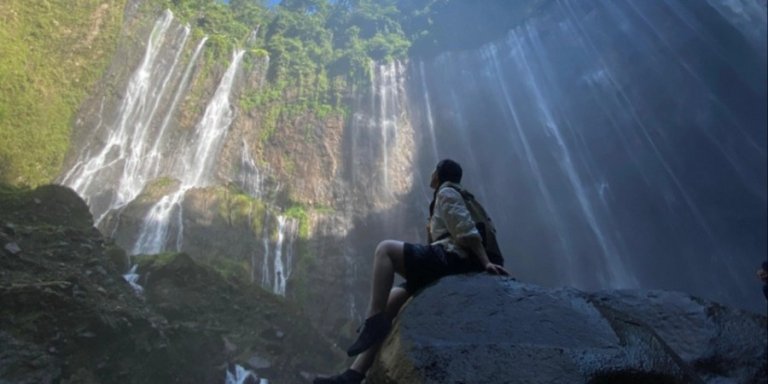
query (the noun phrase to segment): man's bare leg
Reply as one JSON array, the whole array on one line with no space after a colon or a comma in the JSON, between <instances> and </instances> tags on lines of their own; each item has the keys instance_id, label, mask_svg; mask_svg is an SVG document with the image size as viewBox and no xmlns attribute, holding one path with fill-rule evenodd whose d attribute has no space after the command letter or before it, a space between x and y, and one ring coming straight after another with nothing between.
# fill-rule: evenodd
<instances>
[{"instance_id":1,"label":"man's bare leg","mask_svg":"<svg viewBox=\"0 0 768 384\"><path fill-rule=\"evenodd\" d=\"M390 292L386 308L387 315L391 318L394 318L398 313L401 308L410 296L406 290L400 287L393 287ZM376 356L382 345L383 341L376 344L369 349L357 356L350 368L360 373L365 374L372 365Z\"/></svg>"},{"instance_id":2,"label":"man's bare leg","mask_svg":"<svg viewBox=\"0 0 768 384\"><path fill-rule=\"evenodd\" d=\"M406 290L399 287L393 288L394 273L398 273L404 276L405 272L403 252L403 242L388 240L379 244L374 255L373 273L370 305L368 311L368 317L384 312L384 316L391 321L397 314L409 296ZM373 363L375 357L383 343L379 341L358 354L351 367L342 374L327 378L315 378L314 383L360 382ZM359 344L359 340L354 343Z\"/></svg>"},{"instance_id":3,"label":"man's bare leg","mask_svg":"<svg viewBox=\"0 0 768 384\"><path fill-rule=\"evenodd\" d=\"M403 250L403 242L391 240L387 240L380 243L377 247L374 255L374 259L372 277L371 298L367 317L370 317L387 309L387 304L393 284L394 276L396 272L402 276L405 274Z\"/></svg>"}]
</instances>

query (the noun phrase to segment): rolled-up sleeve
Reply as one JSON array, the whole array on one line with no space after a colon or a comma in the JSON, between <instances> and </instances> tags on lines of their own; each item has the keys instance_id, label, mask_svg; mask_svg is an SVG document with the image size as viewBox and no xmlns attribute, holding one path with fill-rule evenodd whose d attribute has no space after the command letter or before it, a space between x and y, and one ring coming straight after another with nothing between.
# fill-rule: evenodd
<instances>
[{"instance_id":1,"label":"rolled-up sleeve","mask_svg":"<svg viewBox=\"0 0 768 384\"><path fill-rule=\"evenodd\" d=\"M468 236L480 236L469 211L466 206L464 200L459 192L452 188L442 188L438 194L436 208L443 219L447 229L453 239L457 241Z\"/></svg>"}]
</instances>

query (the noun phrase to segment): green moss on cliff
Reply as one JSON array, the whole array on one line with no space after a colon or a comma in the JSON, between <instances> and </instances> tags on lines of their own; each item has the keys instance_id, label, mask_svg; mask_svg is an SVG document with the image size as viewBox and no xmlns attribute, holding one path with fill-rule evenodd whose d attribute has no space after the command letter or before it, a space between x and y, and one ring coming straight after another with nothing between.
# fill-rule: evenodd
<instances>
[{"instance_id":1,"label":"green moss on cliff","mask_svg":"<svg viewBox=\"0 0 768 384\"><path fill-rule=\"evenodd\" d=\"M57 174L69 145L71 124L77 108L97 79L101 76L114 49L121 25L125 0L57 0L39 1L5 0L0 3L0 108L0 181L16 185L37 185L52 181Z\"/></svg>"},{"instance_id":2,"label":"green moss on cliff","mask_svg":"<svg viewBox=\"0 0 768 384\"><path fill-rule=\"evenodd\" d=\"M231 185L227 187L222 187L219 192L220 196L219 215L231 226L235 226L244 225L250 228L254 234L258 236L263 233L264 218L266 213L267 208L265 204L262 200L251 196L240 190L235 185Z\"/></svg>"}]
</instances>

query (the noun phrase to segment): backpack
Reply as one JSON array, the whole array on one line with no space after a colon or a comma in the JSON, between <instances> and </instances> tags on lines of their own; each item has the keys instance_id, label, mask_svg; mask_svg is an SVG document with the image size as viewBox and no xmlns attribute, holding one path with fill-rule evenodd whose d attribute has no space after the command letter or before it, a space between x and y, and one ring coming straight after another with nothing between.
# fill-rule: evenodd
<instances>
[{"instance_id":1,"label":"backpack","mask_svg":"<svg viewBox=\"0 0 768 384\"><path fill-rule=\"evenodd\" d=\"M490 217L482 205L475 199L474 195L457 184L450 183L445 186L451 188L459 192L462 196L466 206L481 236L483 246L490 262L496 264L503 266L504 260L496 238L496 229Z\"/></svg>"}]
</instances>

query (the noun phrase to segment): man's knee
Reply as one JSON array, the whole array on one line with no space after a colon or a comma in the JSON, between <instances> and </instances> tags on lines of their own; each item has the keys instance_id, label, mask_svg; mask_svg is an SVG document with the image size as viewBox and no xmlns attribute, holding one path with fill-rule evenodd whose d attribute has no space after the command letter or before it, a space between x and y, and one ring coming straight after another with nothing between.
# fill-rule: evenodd
<instances>
[{"instance_id":1,"label":"man's knee","mask_svg":"<svg viewBox=\"0 0 768 384\"><path fill-rule=\"evenodd\" d=\"M396 252L397 247L398 243L392 240L384 240L379 243L375 251L375 257L384 257L391 258Z\"/></svg>"}]
</instances>

